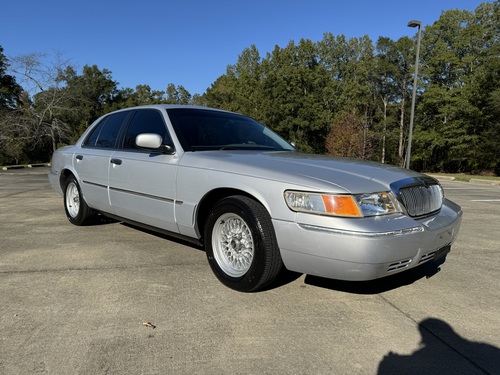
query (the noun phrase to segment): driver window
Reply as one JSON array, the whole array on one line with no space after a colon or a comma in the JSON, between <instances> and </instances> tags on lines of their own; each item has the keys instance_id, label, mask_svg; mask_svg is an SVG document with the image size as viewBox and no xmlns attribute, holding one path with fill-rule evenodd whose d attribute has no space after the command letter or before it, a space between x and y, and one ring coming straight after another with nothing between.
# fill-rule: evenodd
<instances>
[{"instance_id":1,"label":"driver window","mask_svg":"<svg viewBox=\"0 0 500 375\"><path fill-rule=\"evenodd\" d=\"M161 114L159 111L152 109L146 109L142 110L138 110L133 117L125 135L124 143L123 147L126 149L138 149L135 143L137 135L144 133L150 133L159 134L162 138L164 144L171 144L171 141Z\"/></svg>"}]
</instances>

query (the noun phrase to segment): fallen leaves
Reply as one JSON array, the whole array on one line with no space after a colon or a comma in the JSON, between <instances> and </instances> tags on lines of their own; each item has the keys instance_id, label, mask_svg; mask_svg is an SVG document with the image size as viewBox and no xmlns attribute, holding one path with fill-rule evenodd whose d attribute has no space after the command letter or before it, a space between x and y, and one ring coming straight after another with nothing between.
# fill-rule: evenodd
<instances>
[{"instance_id":1,"label":"fallen leaves","mask_svg":"<svg viewBox=\"0 0 500 375\"><path fill-rule=\"evenodd\" d=\"M156 328L156 326L149 322L143 322L143 326L148 327L154 329Z\"/></svg>"}]
</instances>

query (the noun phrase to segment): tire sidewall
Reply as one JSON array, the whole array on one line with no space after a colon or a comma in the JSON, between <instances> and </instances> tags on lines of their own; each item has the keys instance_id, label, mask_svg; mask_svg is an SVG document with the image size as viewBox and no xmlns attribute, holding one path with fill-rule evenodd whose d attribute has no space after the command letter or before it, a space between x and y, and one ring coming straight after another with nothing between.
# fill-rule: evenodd
<instances>
[{"instance_id":1,"label":"tire sidewall","mask_svg":"<svg viewBox=\"0 0 500 375\"><path fill-rule=\"evenodd\" d=\"M83 225L88 216L88 209L82 195L80 186L74 176L69 176L66 180L64 186L64 206L66 215L68 219L72 224L77 225ZM70 184L72 183L76 186L79 196L79 210L77 216L71 216L68 210L67 203L67 191Z\"/></svg>"},{"instance_id":2,"label":"tire sidewall","mask_svg":"<svg viewBox=\"0 0 500 375\"><path fill-rule=\"evenodd\" d=\"M217 278L225 285L236 290L246 292L254 290L258 285L264 272L265 262L265 246L263 239L262 227L259 219L248 205L239 199L230 197L222 200L217 204L208 217L205 229L205 247L207 258L212 269ZM245 221L253 237L254 251L252 262L247 272L242 277L233 277L226 274L219 265L214 255L212 244L213 227L222 215L229 212L238 215L241 219Z\"/></svg>"}]
</instances>

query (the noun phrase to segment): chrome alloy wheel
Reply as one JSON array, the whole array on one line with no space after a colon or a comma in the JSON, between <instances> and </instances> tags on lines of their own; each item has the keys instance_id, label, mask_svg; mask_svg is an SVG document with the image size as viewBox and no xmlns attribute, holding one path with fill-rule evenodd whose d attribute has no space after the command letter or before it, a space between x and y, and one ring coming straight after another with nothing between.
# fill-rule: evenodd
<instances>
[{"instance_id":1,"label":"chrome alloy wheel","mask_svg":"<svg viewBox=\"0 0 500 375\"><path fill-rule=\"evenodd\" d=\"M73 218L77 218L80 208L80 196L79 191L77 186L74 182L70 182L66 188L66 203L65 201L67 211L69 215Z\"/></svg>"},{"instance_id":2,"label":"chrome alloy wheel","mask_svg":"<svg viewBox=\"0 0 500 375\"><path fill-rule=\"evenodd\" d=\"M239 216L233 213L225 213L219 217L213 228L212 235L212 244L214 256L218 265L227 275L235 278L243 276L250 268L254 257L254 242L250 228L246 222Z\"/></svg>"}]
</instances>

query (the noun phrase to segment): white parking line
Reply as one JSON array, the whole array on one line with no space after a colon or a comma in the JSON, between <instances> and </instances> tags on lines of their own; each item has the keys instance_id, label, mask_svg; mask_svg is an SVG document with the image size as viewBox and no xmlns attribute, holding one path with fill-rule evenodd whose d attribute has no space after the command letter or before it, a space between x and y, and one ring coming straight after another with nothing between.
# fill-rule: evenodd
<instances>
[{"instance_id":1,"label":"white parking line","mask_svg":"<svg viewBox=\"0 0 500 375\"><path fill-rule=\"evenodd\" d=\"M473 202L500 202L500 199L481 199L479 200L470 200Z\"/></svg>"},{"instance_id":2,"label":"white parking line","mask_svg":"<svg viewBox=\"0 0 500 375\"><path fill-rule=\"evenodd\" d=\"M474 191L481 190L490 190L492 189L477 187L450 187L444 186L442 187L446 190L476 190Z\"/></svg>"}]
</instances>

